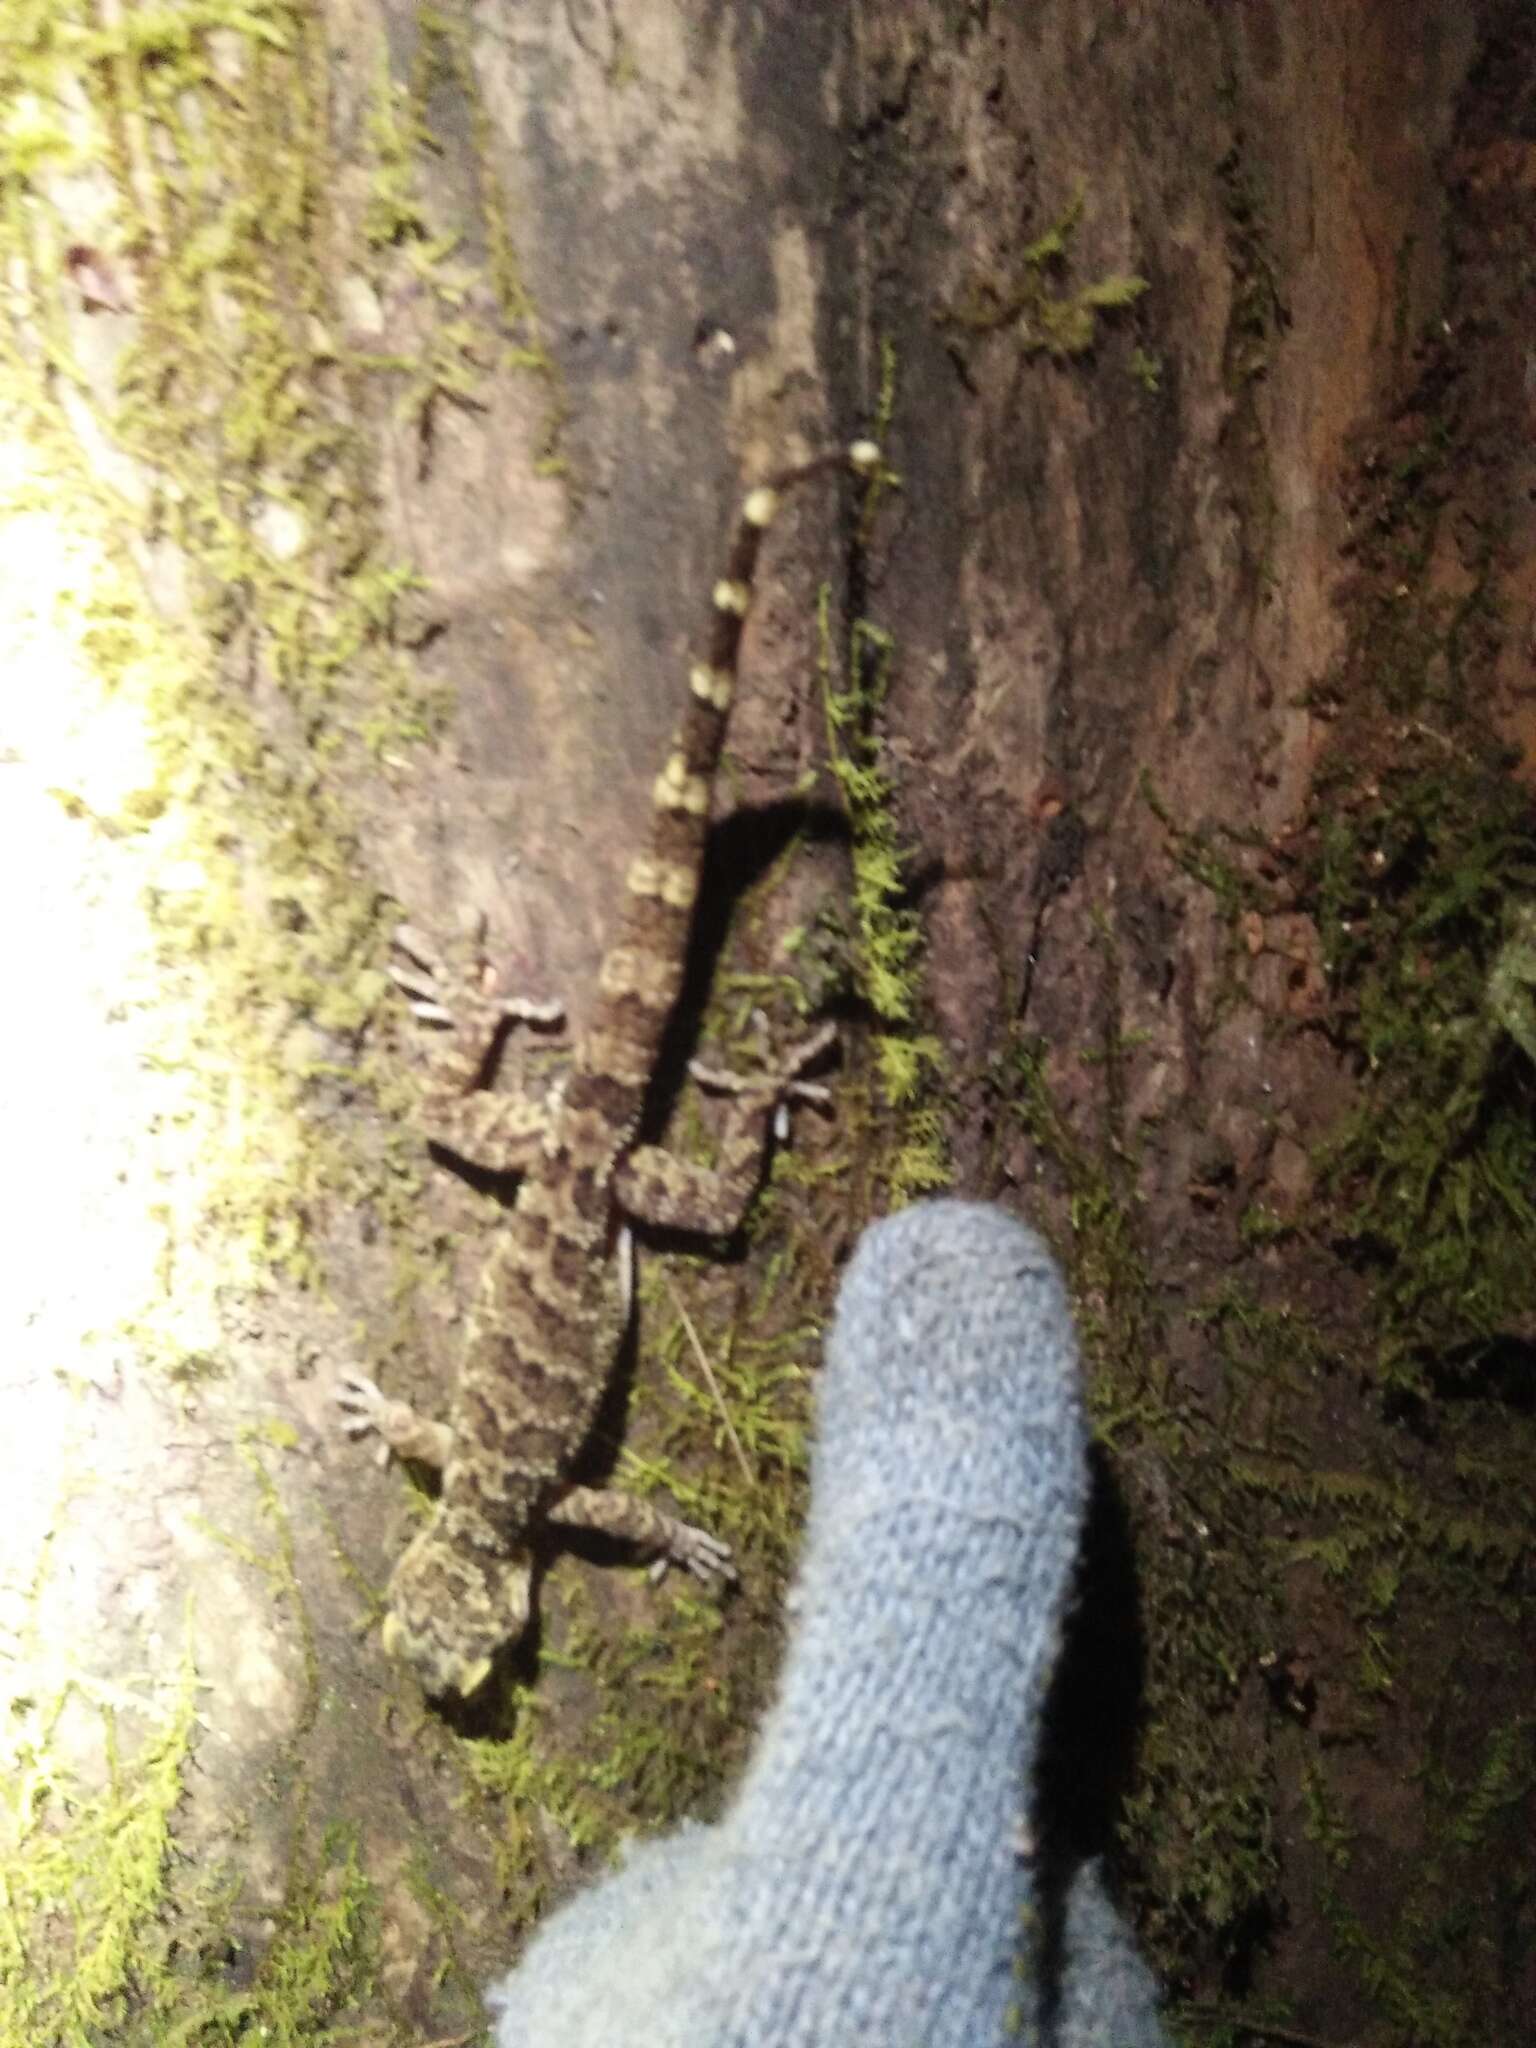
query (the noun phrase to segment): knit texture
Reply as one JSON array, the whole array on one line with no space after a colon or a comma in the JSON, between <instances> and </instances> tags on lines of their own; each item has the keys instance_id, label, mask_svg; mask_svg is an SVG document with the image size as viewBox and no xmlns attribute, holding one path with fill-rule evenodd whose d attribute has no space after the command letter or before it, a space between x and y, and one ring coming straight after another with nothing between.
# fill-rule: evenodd
<instances>
[{"instance_id":1,"label":"knit texture","mask_svg":"<svg viewBox=\"0 0 1536 2048\"><path fill-rule=\"evenodd\" d=\"M1057 1652L1087 1490L1085 1429L1071 1322L1057 1268L1037 1236L995 1208L944 1200L917 1205L867 1230L845 1275L819 1392L811 1509L785 1672L745 1778L724 1820L639 1847L622 1870L557 1912L536 1934L520 1966L488 1994L502 2048L948 2048L1045 2041L1063 2048L1163 2048L1152 1983L1091 1869L1078 1874L1064 1906L1061 1981L1042 1988L1028 1962L1025 1930L1039 1924L1030 1863L1019 1854L1020 1827L1030 1805L1040 1710Z\"/></svg>"}]
</instances>

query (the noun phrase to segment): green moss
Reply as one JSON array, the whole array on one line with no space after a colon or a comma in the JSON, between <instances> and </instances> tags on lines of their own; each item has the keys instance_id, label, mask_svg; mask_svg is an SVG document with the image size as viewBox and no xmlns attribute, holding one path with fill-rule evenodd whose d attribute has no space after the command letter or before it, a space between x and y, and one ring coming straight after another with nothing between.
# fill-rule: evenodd
<instances>
[{"instance_id":1,"label":"green moss","mask_svg":"<svg viewBox=\"0 0 1536 2048\"><path fill-rule=\"evenodd\" d=\"M82 1680L48 1706L13 1700L11 1713L33 1722L35 1731L12 1741L16 1761L0 1794L0 2043L6 2048L109 2040L126 2048L206 2048L259 2038L289 2047L355 2038L355 2032L325 2023L352 2014L372 1988L374 1894L349 1843L333 1832L311 1852L302 1818L295 1829L284 1896L262 1957L241 1988L223 1981L238 1953L225 1932L238 1887L216 1866L189 1864L179 1851L176 1828L198 1725L196 1671L187 1651L172 1699L159 1715L94 1699ZM54 1752L54 1728L70 1702L94 1705L103 1734L96 1783L65 1771ZM128 1717L141 1729L130 1755L124 1756L118 1722ZM114 1688L128 1698L136 1681Z\"/></svg>"},{"instance_id":2,"label":"green moss","mask_svg":"<svg viewBox=\"0 0 1536 2048\"><path fill-rule=\"evenodd\" d=\"M1124 1820L1124 1846L1144 1927L1167 1973L1176 1976L1192 1956L1240 1955L1283 1908L1286 1885L1277 1842L1276 1789L1288 1757L1280 1735L1288 1716L1306 1716L1281 1653L1298 1573L1318 1572L1353 1619L1354 1662L1315 1674L1327 1688L1333 1740L1368 1740L1416 1647L1427 1600L1514 1620L1528 1518L1495 1501L1491 1473L1465 1467L1458 1501L1429 1498L1399 1443L1349 1432L1334 1469L1318 1470L1305 1419L1342 1364L1331 1340L1285 1300L1265 1301L1247 1281L1229 1277L1193 1305L1164 1289L1141 1246L1133 1136L1118 1123L1120 1034L1106 1032L1099 1127L1087 1133L1066 1122L1046 1081L1043 1044L1016 1045L994 1078L1002 1102L1028 1131L1064 1188L1069 1234L1062 1244L1090 1370L1090 1408L1133 1514L1145 1659L1140 1747ZM1174 1323L1200 1332L1203 1364L1193 1378L1172 1365ZM1501 1814L1518 1806L1520 1773L1496 1760L1485 1776ZM1207 2015L1188 2013L1200 2039L1225 2038ZM1338 1750L1318 1763L1319 1784L1330 1786Z\"/></svg>"},{"instance_id":3,"label":"green moss","mask_svg":"<svg viewBox=\"0 0 1536 2048\"><path fill-rule=\"evenodd\" d=\"M322 2048L358 2040L361 2012L377 2003L376 1891L360 1867L355 1840L341 1827L328 1830L312 1848L302 1820L289 1859L284 1897L276 1915L273 1935L255 1966L247 1989L185 1997L186 2010L169 2019L154 2018L134 2040L156 2048L216 2048L258 2040L283 2048ZM403 2046L416 2032L398 2019L384 2022L383 2040Z\"/></svg>"},{"instance_id":4,"label":"green moss","mask_svg":"<svg viewBox=\"0 0 1536 2048\"><path fill-rule=\"evenodd\" d=\"M102 1783L90 1788L67 1776L53 1753L53 1731L71 1696L66 1692L45 1709L32 1701L11 1702L15 1762L2 1781L4 1840L0 1847L0 2038L5 2048L33 2048L41 2040L85 2041L105 2026L120 2027L167 1976L171 1944L160 1918L173 1842L172 1827L196 1724L196 1675L185 1655L175 1696L159 1720L151 1717L126 1766L120 1751L117 1708L98 1703L102 1732ZM13 1721L20 1715L34 1730L18 1741Z\"/></svg>"},{"instance_id":5,"label":"green moss","mask_svg":"<svg viewBox=\"0 0 1536 2048\"><path fill-rule=\"evenodd\" d=\"M1313 920L1329 988L1318 1020L1264 1019L1271 1030L1322 1029L1357 1083L1352 1111L1314 1143L1317 1185L1307 1210L1285 1220L1256 1204L1239 1221L1250 1262L1205 1299L1195 1319L1222 1362L1221 1402L1209 1409L1228 1450L1214 1500L1244 1538L1254 1609L1312 1644L1294 1672L1279 1642L1260 1654L1272 1705L1300 1724L1273 1760L1299 1786L1319 1870L1314 1896L1336 1953L1391 2038L1449 2044L1496 2033L1532 1901L1519 1850L1536 1797L1528 1716L1506 1710L1524 1695L1533 1519L1524 1478L1536 1449L1528 1414L1529 1265L1536 1220L1536 1127L1531 1050L1536 812L1477 713L1501 631L1488 590L1492 536L1466 526L1457 595L1439 588L1437 524L1460 434L1450 413L1431 413L1387 458L1367 458L1354 515L1359 541L1349 657L1316 701L1337 724L1287 869L1262 883L1160 809L1176 864L1215 896L1238 932L1241 920L1275 910ZM1383 1850L1349 1764L1352 1753L1412 1740L1418 1759L1417 1851L1382 1878ZM1151 1696L1147 1747L1180 1769L1176 1713ZM1190 2009L1197 2039L1245 2038L1244 2015ZM1285 1283L1327 1303L1333 1326L1325 1336L1274 1292ZM1310 1730L1313 1685L1327 1740ZM1167 1558L1146 1552L1154 1588Z\"/></svg>"},{"instance_id":6,"label":"green moss","mask_svg":"<svg viewBox=\"0 0 1536 2048\"><path fill-rule=\"evenodd\" d=\"M352 799L387 805L409 748L438 729L445 704L416 675L420 579L385 541L377 428L394 412L412 420L424 462L441 406L477 404L490 372L532 375L543 398L542 466L558 466L559 390L517 262L457 8L423 22L415 70L398 82L380 65L361 137L333 136L325 22L300 0L173 0L83 20L55 0L16 0L0 43L0 256L12 285L0 308L0 419L27 439L41 483L7 492L6 511L48 510L89 543L101 567L68 598L72 638L98 676L102 710L148 736L146 774L107 811L63 777L55 799L81 830L146 847L169 1023L156 1060L196 1078L218 1150L198 1216L165 1205L166 1252L132 1336L142 1366L188 1382L225 1368L216 1348L189 1349L174 1312L188 1269L177 1230L220 1243L219 1284L242 1291L281 1275L323 1285L326 1218L365 1206L398 1252L396 1297L380 1304L378 1356L410 1340L420 1279L439 1268L443 1249L420 1225L418 1140L402 1122L381 963L394 909L370 883ZM286 1450L280 1425L244 1443L263 1535L220 1536L293 1611L305 1668L302 1712L277 1769L289 1812L284 1897L254 1959L232 1937L240 1888L213 1860L185 1869L174 1836L194 1724L189 1692L129 1745L105 1711L100 1784L67 1780L49 1742L59 1705L38 1713L0 1861L0 2042L310 2042L413 2038L374 1984L374 1898L353 1844L307 1822L305 1749L320 1704L317 1661L286 1514L265 1461ZM477 257L433 224L416 169L437 151L426 113L452 95L468 113ZM369 298L427 307L406 353L373 356L349 338ZM79 354L83 262L109 281L131 318ZM494 311L473 313L483 270Z\"/></svg>"},{"instance_id":7,"label":"green moss","mask_svg":"<svg viewBox=\"0 0 1536 2048\"><path fill-rule=\"evenodd\" d=\"M1271 1762L1252 1725L1252 1674L1265 1650L1276 1603L1253 1510L1230 1474L1230 1434L1242 1402L1193 1400L1170 1368L1168 1326L1171 1309L1142 1248L1132 1144L1119 1124L1124 1050L1111 1032L1103 1051L1102 1126L1090 1136L1074 1130L1060 1112L1046 1078L1043 1042L1016 1043L993 1073L1000 1108L1028 1132L1064 1188L1069 1234L1059 1247L1071 1281L1096 1434L1120 1473L1136 1522L1145 1667L1140 1755L1122 1826L1144 1929L1172 1975L1193 1952L1230 1952L1278 1897ZM1219 1330L1239 1307L1232 1301L1211 1307L1211 1324Z\"/></svg>"},{"instance_id":8,"label":"green moss","mask_svg":"<svg viewBox=\"0 0 1536 2048\"><path fill-rule=\"evenodd\" d=\"M509 1902L514 1922L531 1922L542 1909L548 1895L552 1830L568 1850L604 1854L618 1840L626 1820L622 1804L596 1795L587 1758L569 1742L569 1728L550 1718L546 1687L520 1686L507 1695L509 1726L503 1735L466 1742L461 1758L470 1779L496 1806L503 1820L498 1852L498 1883Z\"/></svg>"},{"instance_id":9,"label":"green moss","mask_svg":"<svg viewBox=\"0 0 1536 2048\"><path fill-rule=\"evenodd\" d=\"M923 1002L921 922L907 896L906 865L894 813L892 784L884 766L877 725L891 679L895 643L869 619L854 615L838 648L832 622L830 587L823 586L818 603L819 668L825 711L829 766L841 792L849 821L852 861L852 939L858 990L877 1022L872 1044L883 1109L895 1120L885 1168L890 1203L895 1206L949 1184L942 1109L933 1092L942 1056L937 1038L916 1028ZM887 344L874 436L884 446L895 403L895 360ZM878 497L892 480L882 473L866 499L858 546L862 551ZM862 566L856 561L854 583L863 584Z\"/></svg>"},{"instance_id":10,"label":"green moss","mask_svg":"<svg viewBox=\"0 0 1536 2048\"><path fill-rule=\"evenodd\" d=\"M558 386L518 267L458 10L424 15L413 76L400 83L380 65L360 142L367 195L349 212L327 128L325 53L318 18L295 0L182 0L85 29L38 0L23 9L0 57L0 102L15 109L0 144L0 177L19 201L0 221L0 243L35 286L0 318L0 395L45 454L58 487L89 516L109 567L86 601L83 641L111 695L135 702L153 738L156 777L100 829L137 833L169 816L181 835L180 884L155 904L169 965L186 968L208 1003L201 1043L175 1056L223 1074L217 1107L246 1133L211 1205L255 1277L275 1266L317 1280L312 1221L330 1196L356 1203L365 1179L402 1221L414 1191L398 1155L381 1177L312 1108L343 1067L382 1094L388 1077L352 1056L386 989L378 965L393 909L368 887L340 787L436 728L443 707L411 669L419 577L385 551L370 429L380 399L415 419L425 449L438 403L474 403L487 370L504 364L532 371L548 392L542 462L558 467ZM108 438L148 482L148 505L132 508L104 484L76 436L66 395L92 393L71 349L64 248L75 237L49 182L66 158L102 178L113 202L93 258L118 275L137 317L109 399L91 394ZM415 167L434 152L427 102L447 92L468 106L474 193L496 319L470 315L475 269L431 223ZM407 279L431 302L418 357L381 359L345 344L344 290L363 280L382 295ZM147 598L136 529L178 548L188 570L191 617L174 627Z\"/></svg>"},{"instance_id":11,"label":"green moss","mask_svg":"<svg viewBox=\"0 0 1536 2048\"><path fill-rule=\"evenodd\" d=\"M1172 859L1189 878L1216 897L1227 917L1235 918L1242 910L1254 908L1265 901L1265 893L1224 847L1251 843L1250 837L1233 828L1220 826L1190 826L1179 821L1147 771L1142 771L1138 787L1143 800L1166 832Z\"/></svg>"},{"instance_id":12,"label":"green moss","mask_svg":"<svg viewBox=\"0 0 1536 2048\"><path fill-rule=\"evenodd\" d=\"M974 281L942 318L948 326L971 333L987 333L1007 327L1014 331L1026 354L1043 353L1056 358L1078 357L1091 351L1097 342L1102 315L1132 306L1148 288L1147 279L1124 273L1110 273L1071 292L1059 290L1056 282L1069 266L1072 246L1084 207L1085 189L1081 186L1059 219L1022 252L1022 269L1004 284L986 277Z\"/></svg>"},{"instance_id":13,"label":"green moss","mask_svg":"<svg viewBox=\"0 0 1536 2048\"><path fill-rule=\"evenodd\" d=\"M1374 1369L1383 1383L1416 1395L1425 1390L1425 1371L1457 1353L1470 1368L1503 1331L1523 1326L1529 1294L1529 1249L1536 1226L1536 1073L1510 1021L1522 1022L1515 924L1536 891L1531 808L1522 791L1471 740L1448 747L1414 724L1374 763L1364 791L1342 761L1318 793L1322 822L1306 872L1334 990L1339 1033L1361 1069L1359 1106L1323 1148L1324 1186L1338 1227L1374 1281L1379 1337Z\"/></svg>"},{"instance_id":14,"label":"green moss","mask_svg":"<svg viewBox=\"0 0 1536 2048\"><path fill-rule=\"evenodd\" d=\"M386 986L375 966L387 907L359 881L356 840L318 765L361 739L375 751L425 731L432 715L395 642L412 574L384 558L359 428L336 378L324 243L340 226L324 216L328 166L313 24L303 10L277 5L235 10L189 5L130 15L86 37L75 129L81 154L115 182L117 248L131 250L136 332L119 363L116 399L94 399L110 441L137 463L151 495L141 511L114 496L88 458L61 397L87 382L69 354L59 292L70 289L63 265L38 264L56 294L11 305L0 335L2 393L104 560L96 588L77 595L79 638L109 700L134 706L153 749L154 783L127 797L111 830L159 832L178 883L153 902L169 969L181 969L206 1005L197 1041L167 1049L166 1059L208 1075L213 1108L232 1130L228 1164L208 1206L249 1263L235 1283L279 1266L315 1279L311 1218L326 1189L357 1189L361 1165L308 1112L328 1066L314 1033L338 1041L361 1034ZM136 527L184 550L193 612L182 626L163 618L144 587ZM0 64L0 94L30 78L39 92L57 84L49 67L72 38L40 7ZM308 746L274 747L267 716L236 666L269 680L302 723ZM212 77L208 38L221 29L241 53L241 92L227 94ZM29 243L59 247L67 229L38 191L26 215Z\"/></svg>"},{"instance_id":15,"label":"green moss","mask_svg":"<svg viewBox=\"0 0 1536 2048\"><path fill-rule=\"evenodd\" d=\"M1360 1910L1361 1889L1353 1876L1362 1845L1335 1802L1320 1767L1304 1772L1309 1834L1321 1853L1323 1914L1335 1954L1358 1978L1370 2001L1399 2038L1439 2048L1457 2048L1470 2039L1496 2037L1508 2015L1505 1999L1490 1988L1508 1975L1507 1933L1529 1909L1531 1891L1520 1813L1536 1788L1536 1752L1530 1719L1522 1717L1491 1730L1477 1755L1439 1753L1426 1760L1421 1774L1429 1816L1425 1848L1409 1865L1408 1881L1387 1924ZM1480 1901L1489 1887L1490 1858L1493 1888L1501 1895L1493 1924Z\"/></svg>"},{"instance_id":16,"label":"green moss","mask_svg":"<svg viewBox=\"0 0 1536 2048\"><path fill-rule=\"evenodd\" d=\"M1436 476L1457 442L1453 414L1434 412L1391 461L1370 464L1365 586L1357 602L1345 727L1320 776L1295 894L1316 919L1332 990L1331 1030L1360 1073L1358 1110L1325 1144L1322 1163L1333 1222L1373 1281L1378 1336L1374 1367L1381 1384L1417 1399L1449 1361L1473 1371L1504 1332L1524 1327L1536 1180L1536 1082L1527 1048L1527 917L1536 893L1536 811L1476 712L1467 673L1482 674L1500 632L1488 590L1492 537L1474 535L1460 594L1450 597L1428 584L1442 494Z\"/></svg>"}]
</instances>

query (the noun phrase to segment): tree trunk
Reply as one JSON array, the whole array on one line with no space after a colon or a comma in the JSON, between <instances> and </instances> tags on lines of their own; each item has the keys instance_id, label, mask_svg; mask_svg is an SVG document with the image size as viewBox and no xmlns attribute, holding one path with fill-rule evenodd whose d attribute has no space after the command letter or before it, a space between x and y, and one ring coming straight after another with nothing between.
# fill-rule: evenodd
<instances>
[{"instance_id":1,"label":"tree trunk","mask_svg":"<svg viewBox=\"0 0 1536 2048\"><path fill-rule=\"evenodd\" d=\"M1111 1855L1186 2039L1524 2040L1536 1998L1525 1851L1532 1825L1532 1109L1531 277L1536 276L1536 28L1515 5L952 5L415 7L292 0L71 10L27 0L0 58L0 466L7 477L5 805L14 966L8 1470L0 1629L11 1677L12 1815L0 1856L0 2041L423 2040L479 2026L478 1987L625 1835L719 1803L771 1683L803 1492L806 1397L841 1258L872 1214L935 1183L1004 1202L1052 1234L1074 1283L1100 1440L1095 1524L1058 1706L1055 1823ZM372 1624L421 1502L335 1427L333 1379L351 1366L441 1414L506 1193L427 1153L411 1116L424 1045L383 973L398 917L449 940L479 926L508 983L584 1019L744 475L873 432L895 472L863 507L830 482L793 499L761 569L685 1001L656 1116L689 1148L714 1128L682 1077L697 1042L743 1066L823 1012L843 1021L832 1117L803 1114L749 1232L710 1261L644 1248L640 1324L589 1459L723 1527L744 1582L724 1611L592 1555L552 1558L524 1654L472 1710L430 1711ZM537 1083L558 1055L515 1046Z\"/></svg>"}]
</instances>

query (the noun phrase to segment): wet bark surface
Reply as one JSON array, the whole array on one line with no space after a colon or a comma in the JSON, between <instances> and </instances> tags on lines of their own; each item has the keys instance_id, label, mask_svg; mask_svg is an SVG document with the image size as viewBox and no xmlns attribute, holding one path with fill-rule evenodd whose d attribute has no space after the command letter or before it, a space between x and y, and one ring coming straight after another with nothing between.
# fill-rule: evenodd
<instances>
[{"instance_id":1,"label":"wet bark surface","mask_svg":"<svg viewBox=\"0 0 1536 2048\"><path fill-rule=\"evenodd\" d=\"M1536 283L1536 39L1523 9L1495 4L962 7L912 0L850 10L573 0L558 8L328 8L303 45L228 60L245 94L321 78L325 162L290 215L273 207L259 304L298 291L322 418L341 417L380 532L423 581L389 632L448 710L430 743L369 743L349 699L296 712L277 629L220 555L211 661L297 789L336 797L376 956L364 1022L313 1025L304 1115L367 1163L294 1199L326 1286L225 1303L224 1377L190 1395L135 1379L98 1465L127 1503L159 1456L169 1478L134 1504L120 1584L82 1562L61 1633L128 1664L178 1634L187 1595L240 1624L206 1686L206 1738L175 1823L189 1857L235 1860L247 1887L208 1969L242 1993L300 1931L337 1975L309 2009L381 2042L471 2025L477 1986L625 1831L712 1809L743 1756L773 1669L803 1487L805 1396L841 1258L900 1178L911 1113L883 1101L874 1041L891 1030L937 1041L917 1065L960 1192L999 1200L1051 1233L1074 1284L1100 1444L1083 1597L1056 1705L1055 1827L1110 1858L1189 2041L1521 2041L1536 2005L1531 1724L1533 1083L1532 301ZM689 1512L698 1486L743 1551L744 1592L718 1621L586 1558L550 1570L542 1626L491 1705L456 1719L429 1714L377 1646L378 1588L415 1521L406 1487L336 1437L329 1370L360 1363L440 1413L500 1198L406 1140L416 1043L377 974L392 903L444 936L480 921L507 981L584 1016L742 477L876 425L900 479L865 524L847 491L807 489L772 534L746 645L676 1076L702 1019L718 1050L798 1028L796 988L844 1028L834 1117L797 1120L793 1175L711 1276L661 1256L587 1476L614 1471L626 1433ZM827 676L865 700L922 956L903 959L910 1021L876 1017L848 851L869 831L828 766ZM122 244L123 310L73 302L75 337L104 410L132 318L152 327L155 221ZM738 1409L737 1437L682 1393L700 1327ZM296 884L272 913L300 948L315 905ZM342 541L305 573L339 588L358 562ZM219 477L256 503L279 457ZM710 1116L683 1100L673 1132L707 1140Z\"/></svg>"},{"instance_id":2,"label":"wet bark surface","mask_svg":"<svg viewBox=\"0 0 1536 2048\"><path fill-rule=\"evenodd\" d=\"M1518 1724L1531 1673L1519 1615L1531 1534L1512 1482L1527 1416L1523 1286L1474 1304L1435 1236L1526 1231L1521 1195L1497 1222L1450 1218L1430 1192L1470 1134L1396 1123L1372 1087L1384 1059L1405 1089L1448 1102L1465 1068L1414 1069L1411 986L1469 975L1439 1031L1480 1033L1486 976L1523 890L1530 817L1494 732L1524 751L1524 448L1515 188L1526 160L1515 23L1429 8L1168 13L1110 26L1093 10L1054 9L1013 33L992 16L949 44L887 10L864 52L871 115L859 221L879 312L898 335L913 430L899 451L908 486L884 613L904 654L890 739L921 874L933 1001L962 1102L956 1150L967 1185L1053 1219L1079 1281L1109 1469L1082 1655L1117 1705L1073 1673L1062 1722L1087 1729L1101 1806L1126 1798L1131 1881L1196 2039L1249 1990L1319 2039L1456 2038L1530 2009L1529 1923L1509 1861L1530 1781ZM1043 298L1131 270L1150 280L1146 300L1103 323L1087 361L1056 352ZM1506 1041L1473 1085L1481 1105L1524 1117L1529 1077ZM1059 216L1082 181L1069 260L1032 279L1022 248ZM1460 807L1508 819L1499 880L1450 826ZM1489 884L1465 925L1412 908L1473 867ZM1389 1185L1420 1223L1392 1252L1362 1190ZM1508 1784L1501 1822L1467 1818L1480 1769ZM1445 1893L1473 1924L1506 1930L1469 1968ZM1449 1353L1500 1358L1499 1380L1434 1378ZM1439 787L1421 759L1451 747L1467 787ZM1396 1344L1428 1366L1435 1390L1384 1363ZM1330 847L1360 876L1329 896ZM1466 1475L1484 1456L1504 1474L1484 1493ZM1335 1149L1353 1114L1380 1136ZM1414 1305L1382 1336L1406 1271ZM1416 832L1448 848L1434 879ZM1415 928L1412 969L1383 964Z\"/></svg>"}]
</instances>

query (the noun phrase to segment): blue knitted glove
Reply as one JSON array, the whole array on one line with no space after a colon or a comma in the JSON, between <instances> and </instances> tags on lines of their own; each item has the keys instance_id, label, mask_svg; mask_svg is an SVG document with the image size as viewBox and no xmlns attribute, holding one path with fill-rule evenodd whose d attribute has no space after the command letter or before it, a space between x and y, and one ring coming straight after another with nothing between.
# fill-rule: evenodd
<instances>
[{"instance_id":1,"label":"blue knitted glove","mask_svg":"<svg viewBox=\"0 0 1536 2048\"><path fill-rule=\"evenodd\" d=\"M517 1968L489 1993L501 2048L988 2048L1021 2041L1073 2048L1164 2048L1153 1984L1090 1867L1079 1873L1064 1903L1058 1981L1040 1982L1029 1932L1038 1925L1034 1874L1018 1843L1032 1794L1041 1707L1057 1654L1087 1490L1084 1425L1071 1321L1056 1266L1037 1237L996 1208L941 1200L912 1207L866 1231L845 1276L822 1378L810 1517L785 1674L742 1785L723 1820L638 1847L622 1870L551 1916Z\"/></svg>"}]
</instances>

